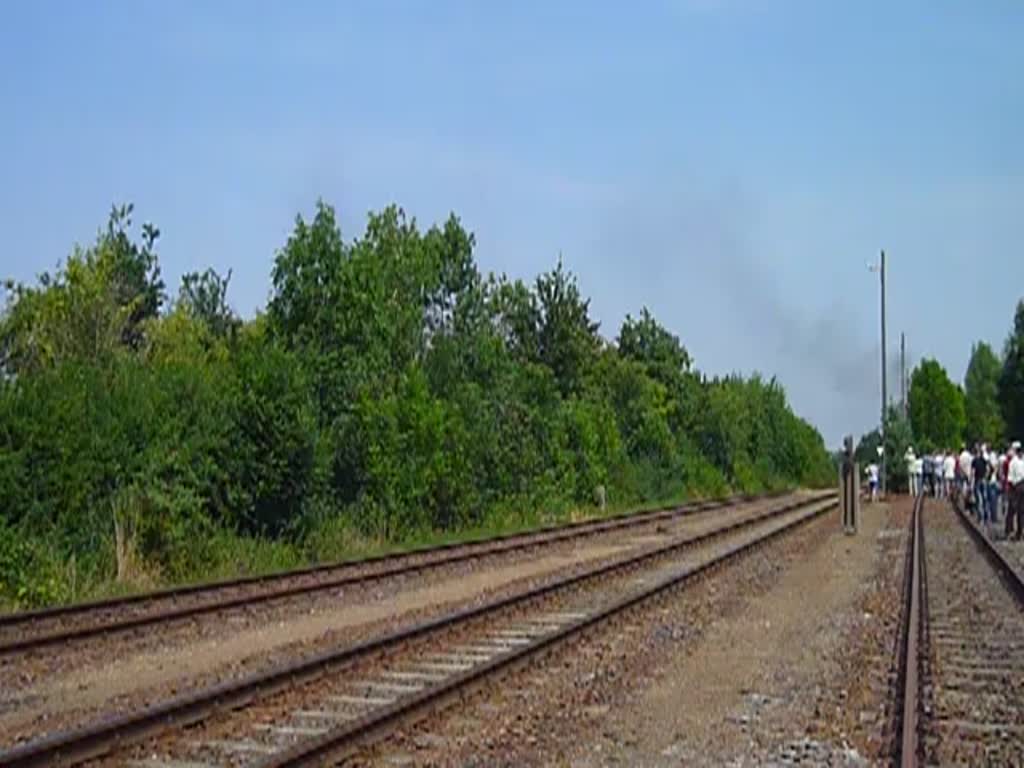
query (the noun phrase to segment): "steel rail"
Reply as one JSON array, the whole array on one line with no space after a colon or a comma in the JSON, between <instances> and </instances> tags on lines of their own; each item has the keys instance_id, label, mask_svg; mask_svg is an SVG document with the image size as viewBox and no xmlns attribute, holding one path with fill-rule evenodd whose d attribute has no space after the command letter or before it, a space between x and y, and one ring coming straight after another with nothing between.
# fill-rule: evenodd
<instances>
[{"instance_id":1,"label":"steel rail","mask_svg":"<svg viewBox=\"0 0 1024 768\"><path fill-rule=\"evenodd\" d=\"M901 655L900 674L902 681L902 707L899 728L900 733L898 758L901 768L917 768L919 755L920 675L920 635L922 628L923 526L922 515L924 496L919 494L914 503L911 525L910 549L908 553L909 571L904 597L906 608L904 614L903 637L903 651Z\"/></svg>"},{"instance_id":2,"label":"steel rail","mask_svg":"<svg viewBox=\"0 0 1024 768\"><path fill-rule=\"evenodd\" d=\"M923 516L924 498L922 494L915 503L912 525L913 534L908 555L910 564L904 600L906 605L900 671L902 702L902 715L899 726L898 763L903 768L915 768L926 763L927 757L921 737L921 684L927 648L928 620L928 590ZM1010 562L986 533L954 499L950 504L955 514L983 555L999 576L1002 584L1014 597L1020 606L1024 608L1024 577Z\"/></svg>"},{"instance_id":3,"label":"steel rail","mask_svg":"<svg viewBox=\"0 0 1024 768\"><path fill-rule=\"evenodd\" d=\"M1014 596L1020 605L1024 608L1024 577L973 519L957 504L953 501L952 506L961 522L966 528L989 562L998 573L1003 584Z\"/></svg>"},{"instance_id":4,"label":"steel rail","mask_svg":"<svg viewBox=\"0 0 1024 768\"><path fill-rule=\"evenodd\" d=\"M909 557L911 561L907 590L905 600L907 605L901 666L902 692L902 712L898 759L902 768L913 768L924 763L926 758L920 738L922 665L924 661L925 645L922 640L927 634L927 569L924 554L925 541L923 517L924 497L920 496L915 505L912 525L913 533ZM1002 584L1015 598L1020 606L1024 608L1024 578L977 523L953 500L951 504L955 514L981 552L999 576Z\"/></svg>"},{"instance_id":5,"label":"steel rail","mask_svg":"<svg viewBox=\"0 0 1024 768\"><path fill-rule=\"evenodd\" d=\"M157 734L173 726L187 725L204 719L217 712L240 707L256 699L312 681L337 668L371 655L390 651L403 644L458 625L522 605L667 555L673 552L704 543L796 509L820 505L810 516L817 516L838 506L833 492L790 502L704 533L683 538L558 579L521 593L495 599L355 644L312 655L268 670L169 699L132 714L104 718L82 728L53 734L0 752L0 768L25 768L41 766L70 765L103 755L112 750Z\"/></svg>"},{"instance_id":6,"label":"steel rail","mask_svg":"<svg viewBox=\"0 0 1024 768\"><path fill-rule=\"evenodd\" d=\"M354 751L382 738L399 726L420 718L510 669L536 657L602 623L696 577L780 536L837 507L833 504L818 509L778 527L751 541L739 544L704 562L690 567L615 601L611 604L530 643L510 650L421 692L392 703L308 741L301 742L258 763L258 768L301 768L320 765L351 755Z\"/></svg>"},{"instance_id":7,"label":"steel rail","mask_svg":"<svg viewBox=\"0 0 1024 768\"><path fill-rule=\"evenodd\" d=\"M737 503L726 500L716 500L640 513L621 515L598 521L583 521L471 542L455 542L434 547L272 574L193 585L107 600L0 616L0 628L25 623L25 633L10 640L0 642L0 657L44 647L274 600L375 581L476 559L649 524L676 517L692 515ZM387 567L364 573L346 573L313 583L287 585L254 594L233 596L185 606L174 606L155 611L33 634L29 629L32 623L55 618L83 616L133 604L165 600L202 593L211 593L258 584L270 584L338 570L342 571L383 562ZM430 555L439 556L423 563L415 558ZM751 497L741 497L740 504L749 501Z\"/></svg>"}]
</instances>

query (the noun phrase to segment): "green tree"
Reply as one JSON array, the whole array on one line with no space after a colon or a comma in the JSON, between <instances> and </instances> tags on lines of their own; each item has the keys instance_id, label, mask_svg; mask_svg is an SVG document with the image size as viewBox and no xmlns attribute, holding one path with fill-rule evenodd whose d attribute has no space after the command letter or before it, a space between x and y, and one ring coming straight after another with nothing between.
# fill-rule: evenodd
<instances>
[{"instance_id":1,"label":"green tree","mask_svg":"<svg viewBox=\"0 0 1024 768\"><path fill-rule=\"evenodd\" d=\"M886 415L884 449L886 460L886 486L889 491L900 489L905 490L909 488L908 468L905 458L908 448L913 447L917 454L922 454L922 449L914 444L914 436L909 418L905 417L899 407L889 406Z\"/></svg>"},{"instance_id":2,"label":"green tree","mask_svg":"<svg viewBox=\"0 0 1024 768\"><path fill-rule=\"evenodd\" d=\"M1010 439L1020 439L1024 434L1024 299L1018 303L1015 314L1013 328L1005 343L1003 365L998 384L998 394L1007 435Z\"/></svg>"},{"instance_id":3,"label":"green tree","mask_svg":"<svg viewBox=\"0 0 1024 768\"><path fill-rule=\"evenodd\" d=\"M642 363L649 375L670 387L682 375L689 371L691 363L690 356L677 337L659 324L645 306L636 320L627 314L621 329L618 340L618 350L622 356Z\"/></svg>"},{"instance_id":4,"label":"green tree","mask_svg":"<svg viewBox=\"0 0 1024 768\"><path fill-rule=\"evenodd\" d=\"M191 272L183 275L177 303L187 311L191 316L204 323L215 336L224 337L233 335L237 330L239 322L227 302L227 292L232 273L230 269L224 277L213 269L208 267L203 273Z\"/></svg>"},{"instance_id":5,"label":"green tree","mask_svg":"<svg viewBox=\"0 0 1024 768\"><path fill-rule=\"evenodd\" d=\"M949 449L958 447L962 440L966 421L963 392L948 376L945 370L935 359L924 359L912 373L909 394L909 409L912 432L922 444L920 450L934 448Z\"/></svg>"},{"instance_id":6,"label":"green tree","mask_svg":"<svg viewBox=\"0 0 1024 768\"><path fill-rule=\"evenodd\" d=\"M295 227L286 244L277 254L271 276L273 291L268 307L268 319L271 332L289 349L297 352L311 371L318 418L321 425L330 423L345 401L341 397L341 382L344 365L338 316L343 307L341 276L350 249L344 244L333 208L318 200L313 222L306 222L301 215L296 217Z\"/></svg>"},{"instance_id":7,"label":"green tree","mask_svg":"<svg viewBox=\"0 0 1024 768\"><path fill-rule=\"evenodd\" d=\"M879 456L877 452L878 446L882 444L882 440L880 430L876 427L860 437L854 451L854 457L862 469L872 462L879 463Z\"/></svg>"},{"instance_id":8,"label":"green tree","mask_svg":"<svg viewBox=\"0 0 1024 768\"><path fill-rule=\"evenodd\" d=\"M668 421L674 433L681 439L684 435L689 439L696 433L701 389L699 378L691 370L692 361L686 349L675 335L662 326L651 314L647 308L643 308L639 317L635 319L627 315L621 328L617 344L619 355L642 364L647 375L665 387L667 399Z\"/></svg>"},{"instance_id":9,"label":"green tree","mask_svg":"<svg viewBox=\"0 0 1024 768\"><path fill-rule=\"evenodd\" d=\"M966 425L966 437L969 442L983 442L994 446L1003 439L1004 427L999 405L998 388L1002 365L989 345L984 342L979 342L973 346L964 381Z\"/></svg>"},{"instance_id":10,"label":"green tree","mask_svg":"<svg viewBox=\"0 0 1024 768\"><path fill-rule=\"evenodd\" d=\"M345 242L333 208L320 201L311 220L300 218L275 259L267 314L243 322L227 304L230 277L209 269L185 275L175 302L165 311L153 227L144 227L139 243L129 237L131 207L116 208L93 247L75 250L63 265L31 286L9 284L0 334L0 601L42 603L68 599L71 566L97 584L121 574L126 551L136 553L150 579L176 581L247 568L247 553L271 549L276 564L294 563L300 552L328 558L345 554L354 533L396 543L422 533L482 525L546 520L592 502L599 484L613 503L835 482L821 435L793 412L779 382L756 375L707 379L695 370L682 342L646 310L624 322L614 345L603 340L575 277L561 263L532 282L481 276L474 258L475 239L454 215L423 232L395 205L368 216L363 234Z\"/></svg>"},{"instance_id":11,"label":"green tree","mask_svg":"<svg viewBox=\"0 0 1024 768\"><path fill-rule=\"evenodd\" d=\"M565 269L560 259L555 269L538 277L536 283L536 315L538 322L537 340L539 361L548 366L553 372L563 394L579 392L594 362L601 343L598 334L598 324L589 318L589 299L583 299L574 275Z\"/></svg>"},{"instance_id":12,"label":"green tree","mask_svg":"<svg viewBox=\"0 0 1024 768\"><path fill-rule=\"evenodd\" d=\"M141 342L143 337L141 326L146 320L156 317L165 301L165 284L161 278L158 257L154 249L161 231L150 223L143 224L141 242L134 241L129 234L132 224L133 204L113 206L109 218L106 232L101 235L95 248L98 260L111 262L112 284L118 306L130 308L129 320L124 332L124 343L136 348Z\"/></svg>"},{"instance_id":13,"label":"green tree","mask_svg":"<svg viewBox=\"0 0 1024 768\"><path fill-rule=\"evenodd\" d=\"M54 274L42 273L38 286L28 286L8 281L6 306L0 321L0 368L8 373L29 372L70 359L104 361L122 349L138 350L144 340L145 325L156 317L164 301L164 285L161 279L155 246L160 231L148 223L143 226L141 244L130 237L132 205L112 208L106 230L100 232L94 245L87 249L76 247Z\"/></svg>"}]
</instances>

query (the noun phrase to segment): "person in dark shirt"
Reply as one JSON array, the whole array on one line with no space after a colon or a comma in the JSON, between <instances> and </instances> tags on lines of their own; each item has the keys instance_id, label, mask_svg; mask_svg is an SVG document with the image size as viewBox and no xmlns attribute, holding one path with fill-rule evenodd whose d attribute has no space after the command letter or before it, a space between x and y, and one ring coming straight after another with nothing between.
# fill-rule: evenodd
<instances>
[{"instance_id":1,"label":"person in dark shirt","mask_svg":"<svg viewBox=\"0 0 1024 768\"><path fill-rule=\"evenodd\" d=\"M975 513L979 522L987 526L990 521L987 487L987 478L989 470L989 463L980 446L976 446L974 458L971 463L972 481L975 505Z\"/></svg>"}]
</instances>

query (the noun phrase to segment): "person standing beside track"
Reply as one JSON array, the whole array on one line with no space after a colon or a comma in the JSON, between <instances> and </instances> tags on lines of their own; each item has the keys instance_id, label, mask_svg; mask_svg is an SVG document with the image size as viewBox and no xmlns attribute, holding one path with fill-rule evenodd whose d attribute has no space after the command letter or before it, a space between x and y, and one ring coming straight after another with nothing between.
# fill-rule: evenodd
<instances>
[{"instance_id":1,"label":"person standing beside track","mask_svg":"<svg viewBox=\"0 0 1024 768\"><path fill-rule=\"evenodd\" d=\"M956 466L959 490L965 503L971 491L972 465L974 457L964 443L958 458Z\"/></svg>"},{"instance_id":2,"label":"person standing beside track","mask_svg":"<svg viewBox=\"0 0 1024 768\"><path fill-rule=\"evenodd\" d=\"M879 480L879 468L877 464L872 462L864 469L868 477L870 493L870 500L873 502L877 501L878 486Z\"/></svg>"},{"instance_id":3,"label":"person standing beside track","mask_svg":"<svg viewBox=\"0 0 1024 768\"><path fill-rule=\"evenodd\" d=\"M994 449L988 449L986 446L986 457L989 463L987 491L990 517L992 524L998 524L999 502L999 474L1000 458Z\"/></svg>"},{"instance_id":4,"label":"person standing beside track","mask_svg":"<svg viewBox=\"0 0 1024 768\"><path fill-rule=\"evenodd\" d=\"M982 447L977 444L974 458L971 463L971 470L976 518L979 522L987 527L991 520L991 514L988 501L988 484L989 462Z\"/></svg>"},{"instance_id":5,"label":"person standing beside track","mask_svg":"<svg viewBox=\"0 0 1024 768\"><path fill-rule=\"evenodd\" d=\"M915 497L923 493L924 465L924 458L918 456L914 458L912 476L914 483L914 489L913 494Z\"/></svg>"},{"instance_id":6,"label":"person standing beside track","mask_svg":"<svg viewBox=\"0 0 1024 768\"><path fill-rule=\"evenodd\" d=\"M915 471L917 459L912 446L907 448L904 458L907 470L908 484L908 492L912 497L917 495L919 483Z\"/></svg>"},{"instance_id":7,"label":"person standing beside track","mask_svg":"<svg viewBox=\"0 0 1024 768\"><path fill-rule=\"evenodd\" d=\"M955 490L955 484L957 461L952 452L943 455L943 498L951 498Z\"/></svg>"},{"instance_id":8,"label":"person standing beside track","mask_svg":"<svg viewBox=\"0 0 1024 768\"><path fill-rule=\"evenodd\" d=\"M1007 539L1010 539L1010 519L1015 517L1016 531L1015 539L1020 542L1024 526L1024 459L1020 455L1021 443L1016 441L1011 445L1007 476L1007 492L1010 504L1006 524Z\"/></svg>"},{"instance_id":9,"label":"person standing beside track","mask_svg":"<svg viewBox=\"0 0 1024 768\"><path fill-rule=\"evenodd\" d=\"M1005 517L1008 513L1008 499L1006 493L1006 474L1008 466L1008 454L1005 452L999 454L996 460L996 464L994 474L996 488L997 506L997 516L1002 515Z\"/></svg>"}]
</instances>

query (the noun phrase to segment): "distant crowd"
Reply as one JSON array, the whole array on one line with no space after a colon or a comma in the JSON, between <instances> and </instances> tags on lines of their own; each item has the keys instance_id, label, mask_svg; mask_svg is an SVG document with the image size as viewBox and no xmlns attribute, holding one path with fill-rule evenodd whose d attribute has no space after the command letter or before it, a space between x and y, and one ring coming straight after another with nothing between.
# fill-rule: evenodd
<instances>
[{"instance_id":1,"label":"distant crowd","mask_svg":"<svg viewBox=\"0 0 1024 768\"><path fill-rule=\"evenodd\" d=\"M1024 529L1024 459L1021 455L1021 442L1014 441L1005 452L999 452L984 444L977 444L972 452L965 444L958 454L953 451L917 456L911 446L905 457L909 480L909 491L913 495L925 493L937 498L959 499L983 526L990 528L1003 519L1005 537L1021 540Z\"/></svg>"}]
</instances>

